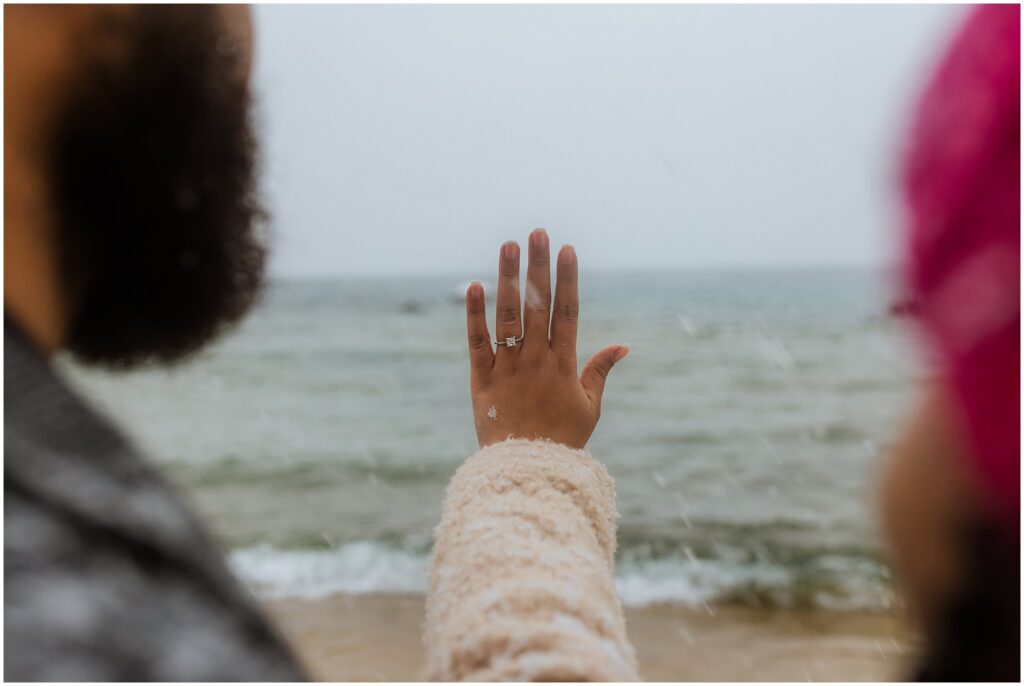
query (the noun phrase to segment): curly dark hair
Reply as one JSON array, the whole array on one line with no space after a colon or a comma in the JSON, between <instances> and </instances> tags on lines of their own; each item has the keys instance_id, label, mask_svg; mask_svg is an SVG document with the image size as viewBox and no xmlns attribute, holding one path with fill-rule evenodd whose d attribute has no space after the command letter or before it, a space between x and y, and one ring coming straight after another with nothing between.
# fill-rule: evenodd
<instances>
[{"instance_id":1,"label":"curly dark hair","mask_svg":"<svg viewBox=\"0 0 1024 686\"><path fill-rule=\"evenodd\" d=\"M226 30L216 7L141 6L118 12L106 12L80 36L75 65L54 123L48 166L64 287L71 313L67 348L81 360L116 368L174 361L190 355L242 317L260 293L266 252L260 231L265 216L257 196L257 148L251 120L250 92L240 64L239 51Z\"/></svg>"}]
</instances>

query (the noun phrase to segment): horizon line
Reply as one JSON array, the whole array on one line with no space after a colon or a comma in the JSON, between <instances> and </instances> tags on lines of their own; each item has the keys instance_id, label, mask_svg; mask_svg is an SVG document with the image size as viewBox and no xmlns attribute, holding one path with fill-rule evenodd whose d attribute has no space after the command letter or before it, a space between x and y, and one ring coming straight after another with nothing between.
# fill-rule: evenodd
<instances>
[{"instance_id":1,"label":"horizon line","mask_svg":"<svg viewBox=\"0 0 1024 686\"><path fill-rule=\"evenodd\" d=\"M750 263L721 263L674 265L644 265L602 266L580 269L593 274L630 274L656 272L666 273L675 272L731 272L786 271L847 270L875 270L885 272L895 269L898 263L894 261L885 261L865 262L805 262L756 264ZM305 281L348 279L413 278L471 278L473 270L465 269L445 269L430 271L412 271L312 272L307 274L289 273L269 273L267 278L269 282Z\"/></svg>"}]
</instances>

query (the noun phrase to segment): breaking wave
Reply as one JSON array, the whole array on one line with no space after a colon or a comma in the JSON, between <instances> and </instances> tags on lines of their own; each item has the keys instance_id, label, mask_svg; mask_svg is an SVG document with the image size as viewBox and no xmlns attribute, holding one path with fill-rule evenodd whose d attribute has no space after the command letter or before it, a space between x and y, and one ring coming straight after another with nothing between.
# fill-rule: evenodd
<instances>
[{"instance_id":1,"label":"breaking wave","mask_svg":"<svg viewBox=\"0 0 1024 686\"><path fill-rule=\"evenodd\" d=\"M744 562L721 559L699 559L688 553L656 559L637 559L626 554L617 567L616 586L624 605L634 607L667 602L712 610L714 602L760 607L815 608L834 610L887 610L893 602L885 568L869 561L824 554L800 570L764 561ZM257 594L267 597L321 598L332 594L426 593L429 552L407 550L379 542L360 541L329 549L284 549L264 544L232 551L229 558L232 568ZM857 574L850 574L851 567L859 567Z\"/></svg>"}]
</instances>

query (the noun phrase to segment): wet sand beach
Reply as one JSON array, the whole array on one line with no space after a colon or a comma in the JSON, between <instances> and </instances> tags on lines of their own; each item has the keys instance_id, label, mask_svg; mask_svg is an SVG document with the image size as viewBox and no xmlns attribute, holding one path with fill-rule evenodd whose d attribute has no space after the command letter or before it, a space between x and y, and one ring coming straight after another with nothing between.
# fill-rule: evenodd
<instances>
[{"instance_id":1,"label":"wet sand beach","mask_svg":"<svg viewBox=\"0 0 1024 686\"><path fill-rule=\"evenodd\" d=\"M652 681L871 681L904 679L915 641L903 620L891 614L753 609L727 606L692 609L675 604L626 609L628 629L638 653L642 678ZM315 679L330 681L420 680L424 657L420 637L423 614L422 595L339 595L313 600L288 599L267 601L268 609Z\"/></svg>"}]
</instances>

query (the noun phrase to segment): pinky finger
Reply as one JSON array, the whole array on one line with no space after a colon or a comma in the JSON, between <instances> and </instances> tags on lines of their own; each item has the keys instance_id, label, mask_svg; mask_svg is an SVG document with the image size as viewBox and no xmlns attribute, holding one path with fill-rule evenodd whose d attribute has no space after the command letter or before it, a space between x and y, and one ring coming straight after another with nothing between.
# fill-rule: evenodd
<instances>
[{"instance_id":1,"label":"pinky finger","mask_svg":"<svg viewBox=\"0 0 1024 686\"><path fill-rule=\"evenodd\" d=\"M494 354L487 325L484 293L482 285L477 281L469 286L466 296L468 348L470 356L471 383L475 384L484 378L494 365Z\"/></svg>"}]
</instances>

